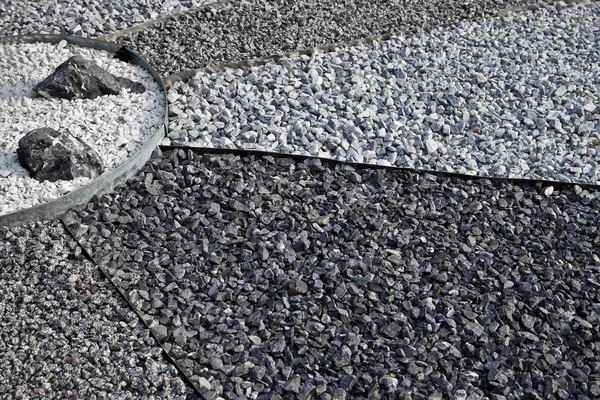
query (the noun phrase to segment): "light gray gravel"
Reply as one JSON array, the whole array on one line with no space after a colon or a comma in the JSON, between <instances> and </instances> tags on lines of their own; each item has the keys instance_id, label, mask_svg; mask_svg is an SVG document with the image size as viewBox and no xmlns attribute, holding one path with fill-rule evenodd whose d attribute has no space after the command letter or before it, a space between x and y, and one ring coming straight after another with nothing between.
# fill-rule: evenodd
<instances>
[{"instance_id":1,"label":"light gray gravel","mask_svg":"<svg viewBox=\"0 0 600 400\"><path fill-rule=\"evenodd\" d=\"M36 224L8 230L0 227L0 398L4 400L19 399L101 399L186 399L191 392L172 365L167 361L156 342L116 290L82 254L80 248L58 222L43 224Z\"/></svg>"},{"instance_id":2,"label":"light gray gravel","mask_svg":"<svg viewBox=\"0 0 600 400\"><path fill-rule=\"evenodd\" d=\"M108 3L102 0L75 1L71 0L37 1L25 0L2 0L0 4L0 36L49 33L54 34L69 34L89 37L93 37L108 33L173 13L177 13L209 2L202 0L125 0L117 2Z\"/></svg>"},{"instance_id":3,"label":"light gray gravel","mask_svg":"<svg viewBox=\"0 0 600 400\"><path fill-rule=\"evenodd\" d=\"M187 83L175 83L169 94L171 121L167 143L222 148L246 148L321 156L342 160L489 176L515 177L596 183L600 181L600 3L559 6L497 19L461 24L456 27L394 37L390 40L336 52L285 60L246 70L235 70L212 75L200 74Z\"/></svg>"},{"instance_id":4,"label":"light gray gravel","mask_svg":"<svg viewBox=\"0 0 600 400\"><path fill-rule=\"evenodd\" d=\"M591 399L600 397L600 193L576 187L551 187L476 179L470 181L388 170L360 169L312 160L299 163L289 158L199 154L176 150L155 153L153 160L125 186L69 214L66 220L128 295L135 306L152 319L152 325L169 350L209 399L398 399Z\"/></svg>"},{"instance_id":5,"label":"light gray gravel","mask_svg":"<svg viewBox=\"0 0 600 400\"><path fill-rule=\"evenodd\" d=\"M122 43L138 51L155 66L161 74L168 75L184 70L239 61L302 49L359 39L393 31L436 26L484 16L496 16L500 9L529 4L531 0L362 0L241 0L221 7L211 7L187 14L170 18L146 30L118 39Z\"/></svg>"}]
</instances>

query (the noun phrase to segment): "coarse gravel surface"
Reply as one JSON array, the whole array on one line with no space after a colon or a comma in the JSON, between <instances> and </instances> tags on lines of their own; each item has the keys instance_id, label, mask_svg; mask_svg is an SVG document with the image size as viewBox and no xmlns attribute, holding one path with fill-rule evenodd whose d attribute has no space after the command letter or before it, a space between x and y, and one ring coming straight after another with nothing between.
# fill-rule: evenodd
<instances>
[{"instance_id":1,"label":"coarse gravel surface","mask_svg":"<svg viewBox=\"0 0 600 400\"><path fill-rule=\"evenodd\" d=\"M253 149L310 155L361 163L369 163L484 176L519 177L590 183L600 183L600 46L600 3L548 6L534 12L526 12L501 18L460 24L454 27L398 36L388 40L336 52L285 60L249 69L199 74L187 82L176 82L169 92L170 129L166 143L229 149Z\"/></svg>"},{"instance_id":2,"label":"coarse gravel surface","mask_svg":"<svg viewBox=\"0 0 600 400\"><path fill-rule=\"evenodd\" d=\"M104 399L186 399L190 391L137 316L106 278L101 276L99 270L82 255L81 248L65 231L59 221L10 229L0 228L0 398L4 400L17 399Z\"/></svg>"},{"instance_id":3,"label":"coarse gravel surface","mask_svg":"<svg viewBox=\"0 0 600 400\"><path fill-rule=\"evenodd\" d=\"M274 399L428 398L479 399L483 398L588 399L600 397L600 192L573 186L549 187L481 179L465 180L395 170L357 169L347 165L264 156L204 155L182 150L156 151L151 162L125 186L69 213L65 221L129 296L134 306L153 319L152 328L208 397Z\"/></svg>"},{"instance_id":4,"label":"coarse gravel surface","mask_svg":"<svg viewBox=\"0 0 600 400\"><path fill-rule=\"evenodd\" d=\"M0 4L0 36L39 34L65 34L89 37L93 37L112 32L174 13L178 13L214 1L194 0L189 1L169 0L124 0L108 5L106 1L100 0L87 0L83 1L63 0L41 1L4 0Z\"/></svg>"},{"instance_id":5,"label":"coarse gravel surface","mask_svg":"<svg viewBox=\"0 0 600 400\"><path fill-rule=\"evenodd\" d=\"M168 75L184 70L245 60L369 37L392 31L432 27L485 16L496 16L500 9L531 4L531 0L427 0L343 0L241 0L222 6L205 8L194 12L174 16L148 29L118 39L119 42L137 51L150 61L161 74Z\"/></svg>"},{"instance_id":6,"label":"coarse gravel surface","mask_svg":"<svg viewBox=\"0 0 600 400\"><path fill-rule=\"evenodd\" d=\"M20 139L32 130L48 127L78 138L91 147L102 163L104 172L115 168L125 162L142 147L164 122L165 112L164 93L150 73L142 67L116 59L113 53L68 44L63 41L59 43L7 44L0 45L0 215L6 214L53 200L90 182L90 177L79 177L69 181L61 180L55 182L34 180L19 161L17 155ZM127 78L144 85L145 93L134 93L126 89L117 95L100 96L94 99L47 99L40 96L34 90L37 85L52 73L61 64L75 55L80 55L115 76Z\"/></svg>"}]
</instances>

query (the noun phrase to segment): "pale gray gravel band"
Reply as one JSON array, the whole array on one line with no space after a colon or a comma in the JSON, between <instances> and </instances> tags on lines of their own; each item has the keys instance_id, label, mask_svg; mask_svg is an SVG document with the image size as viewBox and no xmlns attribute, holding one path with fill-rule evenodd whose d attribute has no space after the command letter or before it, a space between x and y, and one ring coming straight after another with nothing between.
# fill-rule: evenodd
<instances>
[{"instance_id":1,"label":"pale gray gravel band","mask_svg":"<svg viewBox=\"0 0 600 400\"><path fill-rule=\"evenodd\" d=\"M420 0L377 0L373 1L351 0L340 2L336 0L262 0L254 1L243 0L217 8L208 7L195 12L174 16L146 30L118 39L120 43L126 44L148 58L162 75L169 75L186 70L235 62L284 53L370 37L393 31L429 28L444 24L449 24L480 17L496 16L501 9L530 4L532 0L433 0L424 2Z\"/></svg>"},{"instance_id":2,"label":"pale gray gravel band","mask_svg":"<svg viewBox=\"0 0 600 400\"><path fill-rule=\"evenodd\" d=\"M117 185L124 182L138 171L147 162L153 151L165 136L168 122L168 113L165 107L164 114L164 123L159 128L138 151L125 162L116 168L105 172L101 176L84 186L52 201L22 210L0 216L0 226L9 227L42 220L53 219L62 214L75 205L87 202L95 195L109 192ZM58 43L63 40L79 46L88 47L115 53L122 47L114 43L92 39L61 35L27 35L25 36L12 36L0 38L1 43L26 43L43 42ZM130 51L131 61L150 72L160 87L164 90L163 82L153 67L136 53ZM166 105L166 91L163 97Z\"/></svg>"},{"instance_id":3,"label":"pale gray gravel band","mask_svg":"<svg viewBox=\"0 0 600 400\"><path fill-rule=\"evenodd\" d=\"M235 149L251 149L313 155L351 161L487 176L515 177L593 183L600 181L600 113L598 67L600 60L600 3L568 5L562 4L498 19L459 24L455 27L397 36L389 40L333 53L304 56L299 60L288 59L243 71L237 70L213 74L201 74L186 83L176 83L169 92L171 120L167 143Z\"/></svg>"},{"instance_id":4,"label":"pale gray gravel band","mask_svg":"<svg viewBox=\"0 0 600 400\"><path fill-rule=\"evenodd\" d=\"M262 57L249 59L237 62L227 62L220 64L185 70L162 78L168 90L175 82L181 81L185 82L198 73L208 73L212 74L229 70L240 69L244 69L261 66L273 62L277 62L285 58L298 58L303 55L310 56L314 54L321 53L335 52L341 49L361 46L371 44L372 42L389 40L395 36L408 32L415 32L423 28L415 28L407 30L390 32L364 38L360 38L343 42L332 43L307 49L300 49L282 53L274 54ZM497 17L503 17L529 11L536 11L547 6L556 3L556 1L552 1L542 3L530 4L522 6L516 6L498 10ZM595 2L600 0L567 0L561 2L570 5L574 4ZM453 26L456 23L441 23L428 29ZM217 7L220 2L216 2L213 6ZM115 37L125 36L117 33ZM132 30L133 33L138 30ZM227 2L230 0L223 0Z\"/></svg>"}]
</instances>

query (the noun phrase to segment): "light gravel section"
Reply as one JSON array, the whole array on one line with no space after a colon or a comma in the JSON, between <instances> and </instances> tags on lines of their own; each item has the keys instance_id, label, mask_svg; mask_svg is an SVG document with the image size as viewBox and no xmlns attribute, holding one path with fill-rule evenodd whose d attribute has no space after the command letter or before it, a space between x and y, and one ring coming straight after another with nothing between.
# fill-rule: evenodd
<instances>
[{"instance_id":1,"label":"light gravel section","mask_svg":"<svg viewBox=\"0 0 600 400\"><path fill-rule=\"evenodd\" d=\"M55 0L51 2L43 2L28 0L3 0L0 4L0 36L35 34L67 34L88 37L94 37L113 32L150 20L195 8L213 0L127 0L111 3L101 0L74 1L70 0Z\"/></svg>"},{"instance_id":2,"label":"light gravel section","mask_svg":"<svg viewBox=\"0 0 600 400\"><path fill-rule=\"evenodd\" d=\"M539 10L496 19L462 24L456 27L394 37L390 40L336 52L290 59L246 70L234 70L212 75L200 74L187 83L176 83L169 92L170 110L170 133L165 143L197 145L203 147L253 149L327 157L340 160L488 176L515 177L596 183L600 182L600 68L600 3L549 6Z\"/></svg>"},{"instance_id":3,"label":"light gravel section","mask_svg":"<svg viewBox=\"0 0 600 400\"><path fill-rule=\"evenodd\" d=\"M186 386L173 365L165 358L156 342L116 290L82 254L80 248L58 222L47 224L34 224L8 230L0 227L0 398L5 400L34 398L53 399L77 398L96 399L104 398L119 399L186 399L191 390Z\"/></svg>"},{"instance_id":4,"label":"light gravel section","mask_svg":"<svg viewBox=\"0 0 600 400\"><path fill-rule=\"evenodd\" d=\"M263 57L374 36L392 31L428 28L486 16L496 16L501 9L530 4L533 0L427 0L374 0L370 1L354 0L242 0L220 6L206 8L170 18L146 30L118 39L119 42L137 51L150 61L161 74L168 75L181 71Z\"/></svg>"},{"instance_id":5,"label":"light gravel section","mask_svg":"<svg viewBox=\"0 0 600 400\"><path fill-rule=\"evenodd\" d=\"M11 44L0 46L0 215L26 208L55 199L80 187L89 182L90 178L77 178L71 181L41 182L31 178L27 170L20 165L16 153L19 139L34 129L48 127L79 137L94 149L103 162L105 171L119 166L139 150L164 122L164 102L162 90L149 72L139 66L119 61L112 53L70 45L65 42L57 44L44 43L28 44ZM48 100L37 95L34 91L36 85L54 71L57 66L75 54L80 54L116 76L122 76L143 84L146 89L146 93L136 94L125 90L119 95L102 96L92 100Z\"/></svg>"}]
</instances>

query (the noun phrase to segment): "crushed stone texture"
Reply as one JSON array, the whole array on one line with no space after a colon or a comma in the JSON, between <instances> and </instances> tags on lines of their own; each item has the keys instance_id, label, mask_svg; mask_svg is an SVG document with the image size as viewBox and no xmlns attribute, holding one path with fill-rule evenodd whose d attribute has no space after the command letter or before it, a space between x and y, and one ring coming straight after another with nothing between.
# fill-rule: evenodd
<instances>
[{"instance_id":1,"label":"crushed stone texture","mask_svg":"<svg viewBox=\"0 0 600 400\"><path fill-rule=\"evenodd\" d=\"M0 228L0 398L7 400L18 399L63 399L67 398L90 399L110 398L129 399L186 399L191 392L137 316L107 279L103 278L97 268L82 255L81 249L57 221L8 229Z\"/></svg>"},{"instance_id":2,"label":"crushed stone texture","mask_svg":"<svg viewBox=\"0 0 600 400\"><path fill-rule=\"evenodd\" d=\"M312 160L301 162L288 158L200 154L182 150L156 152L152 161L127 185L71 212L65 220L148 318L171 352L210 398L406 398L595 398L600 378L600 262L599 253L600 193L575 186L549 187L477 179L467 181L399 171L354 168Z\"/></svg>"},{"instance_id":3,"label":"crushed stone texture","mask_svg":"<svg viewBox=\"0 0 600 400\"><path fill-rule=\"evenodd\" d=\"M137 51L150 61L161 74L168 75L184 70L257 58L369 37L392 31L435 27L441 24L450 24L479 17L496 16L501 9L530 4L531 0L454 0L450 1L442 0L376 0L372 1L354 0L260 0L254 1L242 0L221 6L210 7L182 15L177 15L145 30L120 38L119 42Z\"/></svg>"}]
</instances>

